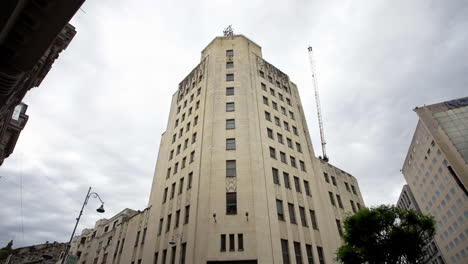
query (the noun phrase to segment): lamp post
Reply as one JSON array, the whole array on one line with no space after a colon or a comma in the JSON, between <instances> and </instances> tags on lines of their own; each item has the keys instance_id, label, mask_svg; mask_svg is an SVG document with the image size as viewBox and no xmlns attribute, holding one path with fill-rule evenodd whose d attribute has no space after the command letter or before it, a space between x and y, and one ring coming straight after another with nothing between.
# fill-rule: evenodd
<instances>
[{"instance_id":1,"label":"lamp post","mask_svg":"<svg viewBox=\"0 0 468 264\"><path fill-rule=\"evenodd\" d=\"M100 213L104 213L105 212L104 207L104 203L100 197L96 192L91 192L91 187L89 187L88 192L85 199L79 214L78 218L76 218L76 223L71 236L68 244L66 247L65 253L62 260L61 264L64 264L66 259L68 258L68 253L70 249L72 240L79 222L81 217L83 213L84 208L87 204L90 197L92 196L99 199L101 203L101 205L96 211Z\"/></svg>"}]
</instances>

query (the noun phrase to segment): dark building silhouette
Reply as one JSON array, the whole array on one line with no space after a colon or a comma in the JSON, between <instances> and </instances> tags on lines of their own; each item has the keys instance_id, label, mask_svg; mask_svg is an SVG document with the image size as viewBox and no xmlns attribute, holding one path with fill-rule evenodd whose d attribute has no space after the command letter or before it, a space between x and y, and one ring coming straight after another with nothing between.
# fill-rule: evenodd
<instances>
[{"instance_id":1,"label":"dark building silhouette","mask_svg":"<svg viewBox=\"0 0 468 264\"><path fill-rule=\"evenodd\" d=\"M9 156L12 152L18 136L26 122L22 123L23 127L19 130L14 126L18 123L11 118L15 109L21 102L25 95L31 88L39 86L60 54L68 45L76 33L75 28L68 23L85 0L1 0L0 5L0 143L0 166L3 162L4 158ZM11 135L13 126L18 135Z\"/></svg>"}]
</instances>

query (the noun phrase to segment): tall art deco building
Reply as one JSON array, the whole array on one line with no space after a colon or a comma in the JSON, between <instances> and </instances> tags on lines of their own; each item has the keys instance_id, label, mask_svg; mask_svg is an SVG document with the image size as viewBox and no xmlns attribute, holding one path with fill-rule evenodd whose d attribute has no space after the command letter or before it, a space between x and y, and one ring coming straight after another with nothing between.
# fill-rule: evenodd
<instances>
[{"instance_id":1,"label":"tall art deco building","mask_svg":"<svg viewBox=\"0 0 468 264\"><path fill-rule=\"evenodd\" d=\"M96 236L109 245L107 249L92 250L87 258L101 263L101 258L113 263L334 263L335 253L341 242L341 226L344 217L358 210L363 204L356 179L349 174L315 157L297 87L287 75L263 59L261 47L241 34L215 38L202 52L200 62L182 82L173 96L167 129L162 137L148 208L130 217L119 225L117 220L108 220L96 225L93 237L90 231L76 241L71 251L82 256Z\"/></svg>"}]
</instances>

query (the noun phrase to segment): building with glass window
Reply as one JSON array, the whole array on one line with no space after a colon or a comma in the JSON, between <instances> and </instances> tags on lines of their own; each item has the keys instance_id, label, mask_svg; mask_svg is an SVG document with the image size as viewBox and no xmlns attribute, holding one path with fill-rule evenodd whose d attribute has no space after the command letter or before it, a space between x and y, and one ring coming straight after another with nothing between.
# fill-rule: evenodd
<instances>
[{"instance_id":1,"label":"building with glass window","mask_svg":"<svg viewBox=\"0 0 468 264\"><path fill-rule=\"evenodd\" d=\"M467 190L468 174L468 97L417 108L414 110L420 117L402 169L403 174L422 213L433 215L437 222L436 244L440 247L441 254L447 263L468 263L468 194Z\"/></svg>"},{"instance_id":2,"label":"building with glass window","mask_svg":"<svg viewBox=\"0 0 468 264\"><path fill-rule=\"evenodd\" d=\"M347 173L315 157L297 87L287 75L263 59L261 47L242 35L216 37L202 52L200 63L180 82L178 90L173 95L167 128L162 137L146 217L135 217L130 222L122 251L114 252L119 241L111 242L109 255L121 260L117 263L334 263L336 249L341 245L341 225L344 217L358 210L364 205L356 179ZM146 242L137 234L146 230Z\"/></svg>"},{"instance_id":3,"label":"building with glass window","mask_svg":"<svg viewBox=\"0 0 468 264\"><path fill-rule=\"evenodd\" d=\"M400 195L397 203L397 207L408 210L413 210L419 212L421 212L420 208L409 186L407 184L403 186L402 191ZM425 259L423 263L440 264L445 264L446 262L440 252L440 250L435 239L431 240L425 248Z\"/></svg>"}]
</instances>

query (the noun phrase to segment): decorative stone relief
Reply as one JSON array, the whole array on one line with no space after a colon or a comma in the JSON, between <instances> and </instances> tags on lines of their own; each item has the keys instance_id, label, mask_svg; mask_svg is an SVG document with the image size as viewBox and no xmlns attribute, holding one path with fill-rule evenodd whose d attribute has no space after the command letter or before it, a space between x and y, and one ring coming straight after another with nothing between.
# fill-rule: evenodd
<instances>
[{"instance_id":1,"label":"decorative stone relief","mask_svg":"<svg viewBox=\"0 0 468 264\"><path fill-rule=\"evenodd\" d=\"M236 192L237 186L237 181L236 177L227 177L226 182L226 191L229 192Z\"/></svg>"}]
</instances>

